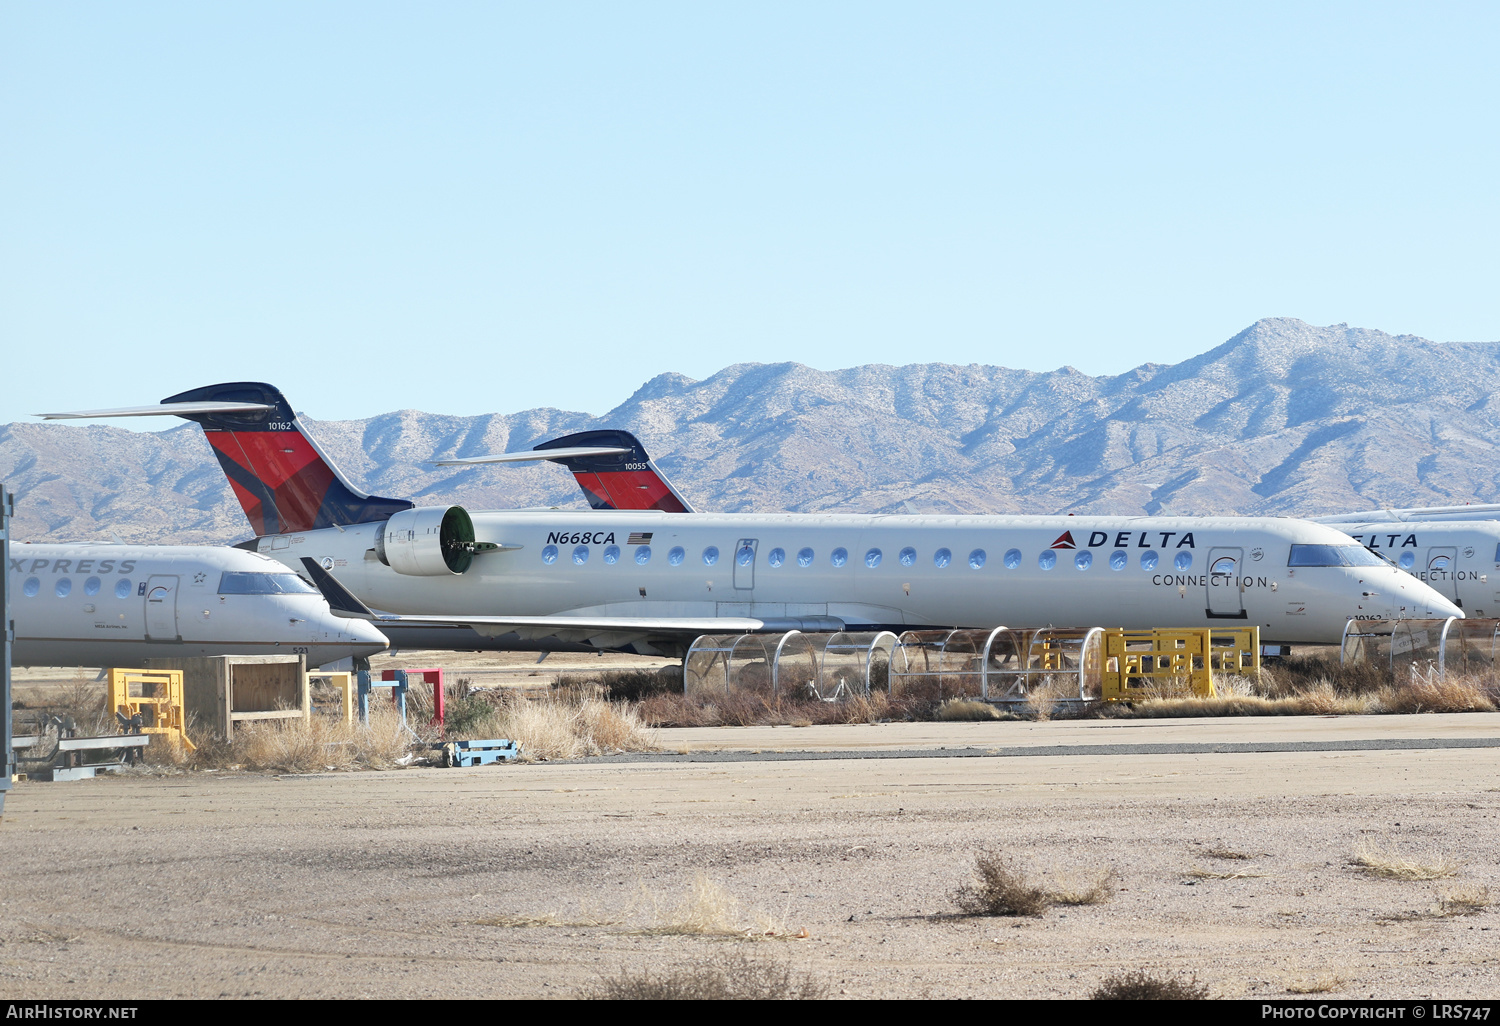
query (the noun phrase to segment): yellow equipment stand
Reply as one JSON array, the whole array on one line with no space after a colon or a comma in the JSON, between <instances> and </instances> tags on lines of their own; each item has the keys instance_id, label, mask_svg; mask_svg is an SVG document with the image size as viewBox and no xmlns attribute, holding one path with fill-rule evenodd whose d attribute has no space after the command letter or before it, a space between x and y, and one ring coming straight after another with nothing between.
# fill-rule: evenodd
<instances>
[{"instance_id":1,"label":"yellow equipment stand","mask_svg":"<svg viewBox=\"0 0 1500 1026\"><path fill-rule=\"evenodd\" d=\"M342 718L344 723L350 724L354 723L356 686L353 673L348 671L313 671L306 674L309 681L316 679L325 679L340 690L342 699Z\"/></svg>"},{"instance_id":2,"label":"yellow equipment stand","mask_svg":"<svg viewBox=\"0 0 1500 1026\"><path fill-rule=\"evenodd\" d=\"M1214 672L1237 675L1260 675L1260 653L1258 627L1228 628L1126 630L1118 628L1106 629L1104 633L1104 668L1101 697L1105 701L1132 701L1146 698L1153 682L1185 677L1195 698L1217 698L1213 677Z\"/></svg>"},{"instance_id":3,"label":"yellow equipment stand","mask_svg":"<svg viewBox=\"0 0 1500 1026\"><path fill-rule=\"evenodd\" d=\"M189 751L196 750L185 731L183 675L181 670L112 669L109 676L108 709L129 719L138 714L142 714L142 733L174 736Z\"/></svg>"}]
</instances>

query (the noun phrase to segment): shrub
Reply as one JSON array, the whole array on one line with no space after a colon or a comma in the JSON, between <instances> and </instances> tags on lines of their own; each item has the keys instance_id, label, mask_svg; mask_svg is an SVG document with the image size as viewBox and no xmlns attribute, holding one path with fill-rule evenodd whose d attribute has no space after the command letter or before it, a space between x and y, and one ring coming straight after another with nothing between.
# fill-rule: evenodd
<instances>
[{"instance_id":1,"label":"shrub","mask_svg":"<svg viewBox=\"0 0 1500 1026\"><path fill-rule=\"evenodd\" d=\"M1185 981L1176 976L1155 976L1141 969L1105 978L1089 997L1095 1000L1188 1000L1205 999L1209 996L1207 987L1197 983L1196 975Z\"/></svg>"},{"instance_id":2,"label":"shrub","mask_svg":"<svg viewBox=\"0 0 1500 1026\"><path fill-rule=\"evenodd\" d=\"M810 975L798 976L787 963L752 959L741 953L691 963L669 972L653 974L649 969L638 973L621 972L618 976L605 978L580 993L581 998L596 1000L815 1000L827 997L827 989Z\"/></svg>"},{"instance_id":3,"label":"shrub","mask_svg":"<svg viewBox=\"0 0 1500 1026\"><path fill-rule=\"evenodd\" d=\"M1004 856L997 853L977 855L976 860L977 879L960 885L950 896L964 913L971 915L1004 916L1040 916L1054 902L1046 890L1028 878Z\"/></svg>"}]
</instances>

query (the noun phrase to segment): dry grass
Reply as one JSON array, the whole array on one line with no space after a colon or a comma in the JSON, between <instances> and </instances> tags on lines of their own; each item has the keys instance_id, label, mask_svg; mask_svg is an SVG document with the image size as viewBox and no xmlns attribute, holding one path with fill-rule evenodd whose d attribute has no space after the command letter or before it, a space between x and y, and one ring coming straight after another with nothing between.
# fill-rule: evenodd
<instances>
[{"instance_id":1,"label":"dry grass","mask_svg":"<svg viewBox=\"0 0 1500 1026\"><path fill-rule=\"evenodd\" d=\"M605 978L580 992L579 997L594 1000L814 1000L828 997L827 988L810 975L797 975L787 963L752 959L740 952L682 966L671 972L653 974L649 969L635 974L623 971L618 976Z\"/></svg>"},{"instance_id":2,"label":"dry grass","mask_svg":"<svg viewBox=\"0 0 1500 1026\"><path fill-rule=\"evenodd\" d=\"M1257 856L1227 848L1206 849L1203 853L1207 857L1224 860L1251 860Z\"/></svg>"},{"instance_id":3,"label":"dry grass","mask_svg":"<svg viewBox=\"0 0 1500 1026\"><path fill-rule=\"evenodd\" d=\"M1062 701L1078 697L1078 686L1076 680L1069 680L1063 676L1047 675L1039 685L1029 688L1025 700L1026 707L1034 719L1039 722L1047 721L1054 715Z\"/></svg>"},{"instance_id":4,"label":"dry grass","mask_svg":"<svg viewBox=\"0 0 1500 1026\"><path fill-rule=\"evenodd\" d=\"M1290 982L1286 988L1287 993L1300 995L1321 994L1333 992L1342 989L1346 982L1333 974L1321 974L1310 979Z\"/></svg>"},{"instance_id":5,"label":"dry grass","mask_svg":"<svg viewBox=\"0 0 1500 1026\"><path fill-rule=\"evenodd\" d=\"M742 924L738 901L721 886L700 872L691 884L688 896L682 903L664 912L658 909L656 924L641 931L645 935L677 935L729 937L745 935L749 930Z\"/></svg>"},{"instance_id":6,"label":"dry grass","mask_svg":"<svg viewBox=\"0 0 1500 1026\"><path fill-rule=\"evenodd\" d=\"M1178 697L1142 702L1131 708L1113 708L1106 715L1122 718L1159 718L1302 715L1350 715L1376 711L1374 698L1339 694L1327 681L1312 685L1304 691L1269 698L1262 695L1233 693L1215 698Z\"/></svg>"},{"instance_id":7,"label":"dry grass","mask_svg":"<svg viewBox=\"0 0 1500 1026\"><path fill-rule=\"evenodd\" d=\"M1436 894L1435 912L1440 916L1447 917L1466 916L1476 914L1492 905L1491 892L1486 885L1467 884L1439 890Z\"/></svg>"},{"instance_id":8,"label":"dry grass","mask_svg":"<svg viewBox=\"0 0 1500 1026\"><path fill-rule=\"evenodd\" d=\"M1220 872L1208 870L1196 866L1189 869L1184 875L1190 878L1199 879L1227 880L1253 878L1264 878L1267 874L1248 871Z\"/></svg>"},{"instance_id":9,"label":"dry grass","mask_svg":"<svg viewBox=\"0 0 1500 1026\"><path fill-rule=\"evenodd\" d=\"M954 698L943 702L934 710L933 719L944 722L997 720L1002 718L1001 713L990 703L972 699Z\"/></svg>"},{"instance_id":10,"label":"dry grass","mask_svg":"<svg viewBox=\"0 0 1500 1026\"><path fill-rule=\"evenodd\" d=\"M1381 711L1391 713L1422 713L1493 712L1497 708L1491 697L1495 689L1494 683L1473 677L1446 677L1424 681L1418 680L1382 689L1376 694Z\"/></svg>"},{"instance_id":11,"label":"dry grass","mask_svg":"<svg viewBox=\"0 0 1500 1026\"><path fill-rule=\"evenodd\" d=\"M565 927L574 928L593 928L616 925L630 918L632 909L617 913L607 913L580 901L579 912L567 917L560 912L533 914L503 914L472 920L472 925L517 928Z\"/></svg>"},{"instance_id":12,"label":"dry grass","mask_svg":"<svg viewBox=\"0 0 1500 1026\"><path fill-rule=\"evenodd\" d=\"M786 927L784 916L774 916L758 911L742 909L739 902L724 888L700 872L694 879L685 898L680 904L664 909L656 896L643 890L643 899L653 907L653 924L636 931L645 936L694 936L749 939L772 938L806 939L809 935L805 928L794 932Z\"/></svg>"},{"instance_id":13,"label":"dry grass","mask_svg":"<svg viewBox=\"0 0 1500 1026\"><path fill-rule=\"evenodd\" d=\"M1187 676L1154 679L1127 704L1061 702L1076 697L1072 680L1050 676L1026 696L1026 712L1039 719L1062 715L1119 718L1346 715L1386 713L1492 711L1500 706L1500 682L1479 676L1397 681L1388 670L1366 665L1346 666L1319 659L1281 660L1265 665L1258 676L1216 675L1217 698L1194 697ZM636 708L642 722L654 727L681 727L853 723L899 720L1007 719L1010 715L976 699L940 686L910 687L893 697L883 690L844 701L828 703L750 690L728 695L688 696L681 694L677 678L660 671L611 682L607 673L577 679L561 678L563 689L592 689L611 698L641 696Z\"/></svg>"},{"instance_id":14,"label":"dry grass","mask_svg":"<svg viewBox=\"0 0 1500 1026\"><path fill-rule=\"evenodd\" d=\"M1178 976L1152 975L1142 969L1105 978L1089 996L1093 1000L1184 1000L1205 999L1209 997L1208 987L1198 984L1196 975L1185 980Z\"/></svg>"},{"instance_id":15,"label":"dry grass","mask_svg":"<svg viewBox=\"0 0 1500 1026\"><path fill-rule=\"evenodd\" d=\"M924 707L919 717L899 701L891 701L884 691L875 691L867 696L854 696L842 702L825 702L762 694L717 695L708 699L679 693L650 695L635 706L642 722L654 727L678 727L829 724L838 723L868 723L886 719L931 718L931 708Z\"/></svg>"},{"instance_id":16,"label":"dry grass","mask_svg":"<svg viewBox=\"0 0 1500 1026\"><path fill-rule=\"evenodd\" d=\"M511 738L519 743L523 757L540 760L572 759L623 752L656 751L657 747L650 731L643 725L636 709L624 703L613 703L592 697L577 698L559 694L553 694L533 699L520 698L500 706L490 727L496 736Z\"/></svg>"},{"instance_id":17,"label":"dry grass","mask_svg":"<svg viewBox=\"0 0 1500 1026\"><path fill-rule=\"evenodd\" d=\"M1421 860L1393 852L1389 852L1367 844L1363 844L1350 860L1351 864L1368 874L1379 878L1414 881L1423 881L1449 878L1457 875L1462 866L1445 858L1438 857Z\"/></svg>"},{"instance_id":18,"label":"dry grass","mask_svg":"<svg viewBox=\"0 0 1500 1026\"><path fill-rule=\"evenodd\" d=\"M308 723L298 719L262 721L237 728L232 745L213 735L194 738L198 750L182 761L194 769L224 768L297 773L394 767L406 753L411 739L394 711L383 708L372 711L369 726L315 715Z\"/></svg>"},{"instance_id":19,"label":"dry grass","mask_svg":"<svg viewBox=\"0 0 1500 1026\"><path fill-rule=\"evenodd\" d=\"M1117 885L1117 879L1113 869L1107 869L1089 878L1061 878L1055 888L1047 891L1048 896L1054 904L1073 906L1100 904L1106 902L1114 895Z\"/></svg>"}]
</instances>

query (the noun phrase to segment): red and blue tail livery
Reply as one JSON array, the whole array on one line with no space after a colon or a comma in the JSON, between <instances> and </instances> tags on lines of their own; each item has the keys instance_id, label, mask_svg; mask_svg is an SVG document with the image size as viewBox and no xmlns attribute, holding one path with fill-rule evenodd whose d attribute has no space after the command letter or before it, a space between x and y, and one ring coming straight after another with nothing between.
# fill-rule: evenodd
<instances>
[{"instance_id":1,"label":"red and blue tail livery","mask_svg":"<svg viewBox=\"0 0 1500 1026\"><path fill-rule=\"evenodd\" d=\"M186 403L248 403L270 408L237 412L177 413L201 426L252 527L258 536L303 532L322 528L383 521L399 511L414 508L411 501L367 495L349 484L315 442L299 428L293 411L280 391L267 383L240 382L213 385L187 391L163 400L163 405Z\"/></svg>"},{"instance_id":2,"label":"red and blue tail livery","mask_svg":"<svg viewBox=\"0 0 1500 1026\"><path fill-rule=\"evenodd\" d=\"M533 450L539 458L547 458L547 450L598 447L611 447L621 451L602 454L551 457L552 462L561 464L571 471L592 508L608 510L654 510L664 512L692 512L691 507L654 465L644 447L635 436L626 431L609 429L580 432L541 443Z\"/></svg>"}]
</instances>

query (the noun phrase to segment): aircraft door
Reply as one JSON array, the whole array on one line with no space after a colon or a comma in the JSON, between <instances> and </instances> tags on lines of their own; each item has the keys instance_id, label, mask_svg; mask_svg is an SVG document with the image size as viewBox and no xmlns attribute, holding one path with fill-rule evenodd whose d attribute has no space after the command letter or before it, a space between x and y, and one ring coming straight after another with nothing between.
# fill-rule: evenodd
<instances>
[{"instance_id":1,"label":"aircraft door","mask_svg":"<svg viewBox=\"0 0 1500 1026\"><path fill-rule=\"evenodd\" d=\"M1240 588L1240 572L1243 556L1243 548L1212 548L1208 554L1207 575L1207 616L1218 618L1245 619L1247 615L1243 605L1243 594Z\"/></svg>"},{"instance_id":2,"label":"aircraft door","mask_svg":"<svg viewBox=\"0 0 1500 1026\"><path fill-rule=\"evenodd\" d=\"M1422 575L1422 579L1445 597L1457 600L1457 547L1432 547L1426 551L1426 573Z\"/></svg>"},{"instance_id":3,"label":"aircraft door","mask_svg":"<svg viewBox=\"0 0 1500 1026\"><path fill-rule=\"evenodd\" d=\"M177 623L177 613L176 602L179 578L175 575L153 575L147 581L145 590L146 628L147 639L154 641L180 641Z\"/></svg>"},{"instance_id":4,"label":"aircraft door","mask_svg":"<svg viewBox=\"0 0 1500 1026\"><path fill-rule=\"evenodd\" d=\"M740 539L736 544L733 572L733 586L736 591L749 591L753 589L758 543L756 539Z\"/></svg>"}]
</instances>

